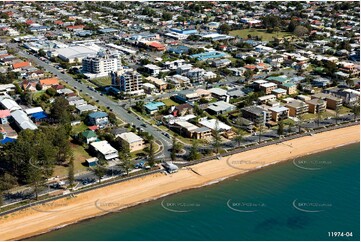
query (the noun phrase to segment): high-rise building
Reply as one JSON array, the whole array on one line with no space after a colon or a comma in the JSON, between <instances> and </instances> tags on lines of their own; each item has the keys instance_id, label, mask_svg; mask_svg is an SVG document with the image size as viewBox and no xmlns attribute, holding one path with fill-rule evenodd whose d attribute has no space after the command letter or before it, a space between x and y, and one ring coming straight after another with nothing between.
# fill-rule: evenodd
<instances>
[{"instance_id":1,"label":"high-rise building","mask_svg":"<svg viewBox=\"0 0 361 242\"><path fill-rule=\"evenodd\" d=\"M125 94L134 95L138 95L144 93L144 91L142 87L143 82L142 81L142 77L137 71L131 70L120 70L122 71L112 72L110 74L112 81L112 86L118 89Z\"/></svg>"},{"instance_id":2,"label":"high-rise building","mask_svg":"<svg viewBox=\"0 0 361 242\"><path fill-rule=\"evenodd\" d=\"M119 57L115 55L110 56L104 55L106 56L99 56L99 55L95 57L87 57L82 60L82 69L84 73L92 73L94 74L109 73L113 71L117 71L121 69L121 62Z\"/></svg>"}]
</instances>

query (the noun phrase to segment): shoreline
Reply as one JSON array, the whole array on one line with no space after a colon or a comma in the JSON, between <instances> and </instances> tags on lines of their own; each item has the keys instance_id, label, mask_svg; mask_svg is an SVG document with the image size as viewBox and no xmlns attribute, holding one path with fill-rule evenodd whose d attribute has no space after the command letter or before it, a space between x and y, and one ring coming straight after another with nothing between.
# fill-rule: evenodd
<instances>
[{"instance_id":1,"label":"shoreline","mask_svg":"<svg viewBox=\"0 0 361 242\"><path fill-rule=\"evenodd\" d=\"M218 183L231 177L252 171L256 171L278 163L347 145L360 142L360 125L348 127L299 138L243 152L225 157L219 160L213 160L197 164L180 170L176 173L167 175L161 174L153 174L79 194L74 198L63 198L43 205L39 205L0 218L0 240L16 240L34 237L78 222L95 218L110 213L115 212L187 190L196 189ZM99 200L104 209L99 209L98 204ZM232 160L236 163L229 166ZM258 165L262 159L262 165ZM195 170L199 175L195 174Z\"/></svg>"}]
</instances>

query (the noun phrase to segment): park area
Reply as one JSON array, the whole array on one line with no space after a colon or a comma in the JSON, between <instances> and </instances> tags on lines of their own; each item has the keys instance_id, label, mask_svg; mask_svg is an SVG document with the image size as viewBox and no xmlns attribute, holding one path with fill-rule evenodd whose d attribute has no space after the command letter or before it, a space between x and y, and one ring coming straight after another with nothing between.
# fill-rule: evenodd
<instances>
[{"instance_id":1,"label":"park area","mask_svg":"<svg viewBox=\"0 0 361 242\"><path fill-rule=\"evenodd\" d=\"M263 39L261 40L263 41L270 41L274 39L272 38L280 38L288 36L292 36L293 35L289 32L285 32L281 31L279 32L267 33L266 29L257 29L249 28L251 29L246 29L230 31L230 35L233 36L239 36L240 38L247 39L249 34L250 35L253 36L251 37L258 36Z\"/></svg>"}]
</instances>

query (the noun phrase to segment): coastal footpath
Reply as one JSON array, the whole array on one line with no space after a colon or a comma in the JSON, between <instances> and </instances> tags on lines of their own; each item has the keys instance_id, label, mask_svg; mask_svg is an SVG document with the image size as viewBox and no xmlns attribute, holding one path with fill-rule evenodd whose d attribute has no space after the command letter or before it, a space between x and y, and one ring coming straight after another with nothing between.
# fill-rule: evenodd
<instances>
[{"instance_id":1,"label":"coastal footpath","mask_svg":"<svg viewBox=\"0 0 361 242\"><path fill-rule=\"evenodd\" d=\"M213 183L227 178L283 161L289 160L360 141L360 125L347 127L290 140L284 142L255 149L213 160L182 168L179 172L172 174L157 173L86 192L40 205L33 206L23 210L0 217L0 240L16 240L36 235L89 218L112 212L117 212L121 209L149 201L167 195Z\"/></svg>"}]
</instances>

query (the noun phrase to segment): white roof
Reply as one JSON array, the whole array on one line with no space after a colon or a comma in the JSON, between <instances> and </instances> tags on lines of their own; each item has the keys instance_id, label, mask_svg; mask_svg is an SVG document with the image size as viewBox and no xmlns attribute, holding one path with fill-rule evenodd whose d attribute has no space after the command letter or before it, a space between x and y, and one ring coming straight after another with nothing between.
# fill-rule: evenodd
<instances>
[{"instance_id":1,"label":"white roof","mask_svg":"<svg viewBox=\"0 0 361 242\"><path fill-rule=\"evenodd\" d=\"M269 110L275 112L281 112L289 110L287 107L282 106L278 106L276 107L272 107L267 110Z\"/></svg>"},{"instance_id":2,"label":"white roof","mask_svg":"<svg viewBox=\"0 0 361 242\"><path fill-rule=\"evenodd\" d=\"M217 94L215 95L223 96L227 95L227 90L226 90L219 88L212 88L207 91L210 91L212 93Z\"/></svg>"},{"instance_id":3,"label":"white roof","mask_svg":"<svg viewBox=\"0 0 361 242\"><path fill-rule=\"evenodd\" d=\"M36 113L45 111L40 107L35 107L33 108L29 108L25 110L24 110L27 115L30 115Z\"/></svg>"},{"instance_id":4,"label":"white roof","mask_svg":"<svg viewBox=\"0 0 361 242\"><path fill-rule=\"evenodd\" d=\"M142 142L143 140L144 139L132 132L126 132L124 133L123 133L119 135L116 135L119 137L129 143Z\"/></svg>"},{"instance_id":5,"label":"white roof","mask_svg":"<svg viewBox=\"0 0 361 242\"><path fill-rule=\"evenodd\" d=\"M0 101L0 102L5 108L6 109L10 110L11 111L17 110L21 110L21 108L14 100L9 98L6 98Z\"/></svg>"},{"instance_id":6,"label":"white roof","mask_svg":"<svg viewBox=\"0 0 361 242\"><path fill-rule=\"evenodd\" d=\"M213 119L209 120L203 120L198 123L202 124L204 126L209 128L213 130L216 130L217 122L218 121L218 130L230 130L231 128L231 127L222 122L216 119Z\"/></svg>"},{"instance_id":7,"label":"white roof","mask_svg":"<svg viewBox=\"0 0 361 242\"><path fill-rule=\"evenodd\" d=\"M96 45L92 45L90 46L74 46L65 48L57 49L56 52L60 55L68 59L83 58L89 56L94 56L100 51L100 47Z\"/></svg>"},{"instance_id":8,"label":"white roof","mask_svg":"<svg viewBox=\"0 0 361 242\"><path fill-rule=\"evenodd\" d=\"M265 88L269 87L278 86L274 83L266 83L259 85L262 87L267 87Z\"/></svg>"},{"instance_id":9,"label":"white roof","mask_svg":"<svg viewBox=\"0 0 361 242\"><path fill-rule=\"evenodd\" d=\"M11 115L15 121L22 130L27 129L36 130L37 128L37 127L29 118L23 110L17 110L13 112L12 111Z\"/></svg>"},{"instance_id":10,"label":"white roof","mask_svg":"<svg viewBox=\"0 0 361 242\"><path fill-rule=\"evenodd\" d=\"M92 142L90 145L92 146L98 151L104 155L105 155L116 152L118 151L110 145L105 139L104 141Z\"/></svg>"}]
</instances>

